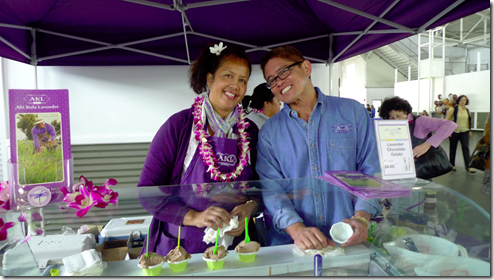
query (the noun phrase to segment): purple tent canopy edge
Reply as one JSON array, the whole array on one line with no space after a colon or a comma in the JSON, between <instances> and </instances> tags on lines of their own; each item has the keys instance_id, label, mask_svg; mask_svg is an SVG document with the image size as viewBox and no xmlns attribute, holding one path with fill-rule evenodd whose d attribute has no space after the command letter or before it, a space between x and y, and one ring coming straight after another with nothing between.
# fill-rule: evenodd
<instances>
[{"instance_id":1,"label":"purple tent canopy edge","mask_svg":"<svg viewBox=\"0 0 494 280\"><path fill-rule=\"evenodd\" d=\"M409 0L337 0L255 0L234 2L230 0L220 1L170 0L0 0L0 57L41 66L167 65L182 65L190 63L199 53L205 44L222 42L238 45L246 49L253 63L258 63L264 53L275 46L289 44L299 48L306 57L315 62L337 62L391 43L483 10L490 7L489 1L483 0L452 1L448 0L423 1ZM367 28L369 33L360 35Z\"/></svg>"}]
</instances>

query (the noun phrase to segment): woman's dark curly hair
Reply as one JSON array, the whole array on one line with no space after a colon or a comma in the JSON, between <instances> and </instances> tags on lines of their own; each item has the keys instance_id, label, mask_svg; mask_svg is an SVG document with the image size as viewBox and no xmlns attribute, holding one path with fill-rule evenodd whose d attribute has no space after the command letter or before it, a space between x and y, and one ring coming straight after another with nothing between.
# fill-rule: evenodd
<instances>
[{"instance_id":1,"label":"woman's dark curly hair","mask_svg":"<svg viewBox=\"0 0 494 280\"><path fill-rule=\"evenodd\" d=\"M252 70L251 62L245 51L237 46L229 45L218 55L211 53L210 48L214 46L214 44L209 44L203 49L198 57L192 64L189 70L189 81L191 87L195 93L200 94L207 90L207 74L210 73L214 75L217 69L222 66L225 61L229 61L244 60L248 66L249 72L249 77L250 77Z\"/></svg>"},{"instance_id":2,"label":"woman's dark curly hair","mask_svg":"<svg viewBox=\"0 0 494 280\"><path fill-rule=\"evenodd\" d=\"M469 104L469 100L467 96L465 95L460 95L456 100L456 104L459 104L460 100L461 100L461 98L465 97L466 99L466 104L464 105L468 105Z\"/></svg>"},{"instance_id":3,"label":"woman's dark curly hair","mask_svg":"<svg viewBox=\"0 0 494 280\"><path fill-rule=\"evenodd\" d=\"M389 114L392 110L405 112L407 115L412 112L412 108L408 101L397 96L387 99L385 99L381 105L381 110L380 108L379 116L383 119L389 119Z\"/></svg>"}]
</instances>

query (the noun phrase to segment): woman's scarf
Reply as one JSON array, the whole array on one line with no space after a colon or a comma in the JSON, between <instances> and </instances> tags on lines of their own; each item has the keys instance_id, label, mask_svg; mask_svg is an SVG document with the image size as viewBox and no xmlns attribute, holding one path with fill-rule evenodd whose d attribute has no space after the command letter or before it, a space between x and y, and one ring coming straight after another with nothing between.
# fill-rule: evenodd
<instances>
[{"instance_id":1,"label":"woman's scarf","mask_svg":"<svg viewBox=\"0 0 494 280\"><path fill-rule=\"evenodd\" d=\"M209 94L205 96L204 102L204 106L206 113L207 118L207 122L213 131L214 132L214 136L218 137L222 137L224 138L228 136L230 131L235 124L237 124L239 115L238 106L235 106L234 110L223 119L219 114L215 112L212 105L209 100Z\"/></svg>"}]
</instances>

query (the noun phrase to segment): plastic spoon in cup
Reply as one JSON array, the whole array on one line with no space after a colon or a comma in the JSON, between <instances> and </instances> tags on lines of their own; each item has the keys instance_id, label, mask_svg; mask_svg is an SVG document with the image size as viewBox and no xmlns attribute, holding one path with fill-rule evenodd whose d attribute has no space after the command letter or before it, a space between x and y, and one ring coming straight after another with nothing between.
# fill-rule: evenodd
<instances>
[{"instance_id":1,"label":"plastic spoon in cup","mask_svg":"<svg viewBox=\"0 0 494 280\"><path fill-rule=\"evenodd\" d=\"M218 228L217 232L215 245L213 253L213 255L215 255L217 251L218 246L219 234L219 228Z\"/></svg>"},{"instance_id":2,"label":"plastic spoon in cup","mask_svg":"<svg viewBox=\"0 0 494 280\"><path fill-rule=\"evenodd\" d=\"M178 233L178 242L176 250L178 253L180 246L180 238L181 226L179 226Z\"/></svg>"},{"instance_id":3,"label":"plastic spoon in cup","mask_svg":"<svg viewBox=\"0 0 494 280\"><path fill-rule=\"evenodd\" d=\"M248 219L249 218L245 217L245 238L244 243L246 243L250 242L250 238L248 232Z\"/></svg>"},{"instance_id":4,"label":"plastic spoon in cup","mask_svg":"<svg viewBox=\"0 0 494 280\"><path fill-rule=\"evenodd\" d=\"M146 258L148 258L148 251L149 237L149 227L147 231L146 242Z\"/></svg>"}]
</instances>

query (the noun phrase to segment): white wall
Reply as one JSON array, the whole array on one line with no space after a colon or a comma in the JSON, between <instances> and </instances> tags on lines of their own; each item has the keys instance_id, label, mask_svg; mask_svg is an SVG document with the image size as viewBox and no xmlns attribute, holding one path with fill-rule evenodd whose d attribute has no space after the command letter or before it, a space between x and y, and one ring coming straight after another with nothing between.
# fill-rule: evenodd
<instances>
[{"instance_id":1,"label":"white wall","mask_svg":"<svg viewBox=\"0 0 494 280\"><path fill-rule=\"evenodd\" d=\"M466 94L470 100L468 107L471 112L490 112L491 95L490 94L490 71L475 72L449 76L445 77L444 86L441 78L431 79L433 92L429 94L429 79L424 79L420 80L420 105L419 102L419 90L417 81L395 83L395 96L399 96L410 102L414 112L425 110L432 111L434 105L428 100L436 100L439 93L446 97L450 92L459 95ZM439 91L444 87L443 93Z\"/></svg>"},{"instance_id":2,"label":"white wall","mask_svg":"<svg viewBox=\"0 0 494 280\"><path fill-rule=\"evenodd\" d=\"M150 142L161 125L173 114L179 111L190 107L196 95L192 91L188 84L188 66L143 66L111 67L37 67L39 89L69 89L71 136L72 144L126 143L131 142ZM32 66L4 59L3 71L6 77L3 89L5 104L1 107L4 111L1 117L8 118L7 107L7 98L8 89L35 89L35 80L34 67ZM312 80L314 85L320 87L325 94L329 94L330 88L329 68L324 64L313 64ZM259 65L253 65L253 72L249 81L247 94L251 95L254 88L264 81Z\"/></svg>"},{"instance_id":3,"label":"white wall","mask_svg":"<svg viewBox=\"0 0 494 280\"><path fill-rule=\"evenodd\" d=\"M366 89L367 103L365 104L372 104L372 100L379 99L382 101L387 98L390 98L394 96L394 88L368 88Z\"/></svg>"},{"instance_id":4,"label":"white wall","mask_svg":"<svg viewBox=\"0 0 494 280\"><path fill-rule=\"evenodd\" d=\"M395 69L390 65L378 56L371 52L366 61L366 68L365 72L366 78L366 82L365 86L368 88L393 88L395 80ZM406 77L398 72L398 81L405 81L408 79Z\"/></svg>"},{"instance_id":5,"label":"white wall","mask_svg":"<svg viewBox=\"0 0 494 280\"><path fill-rule=\"evenodd\" d=\"M366 104L365 73L366 67L364 59L361 58L361 56L356 56L340 62L341 69L340 88L340 97L350 98L354 99L363 104Z\"/></svg>"}]
</instances>

